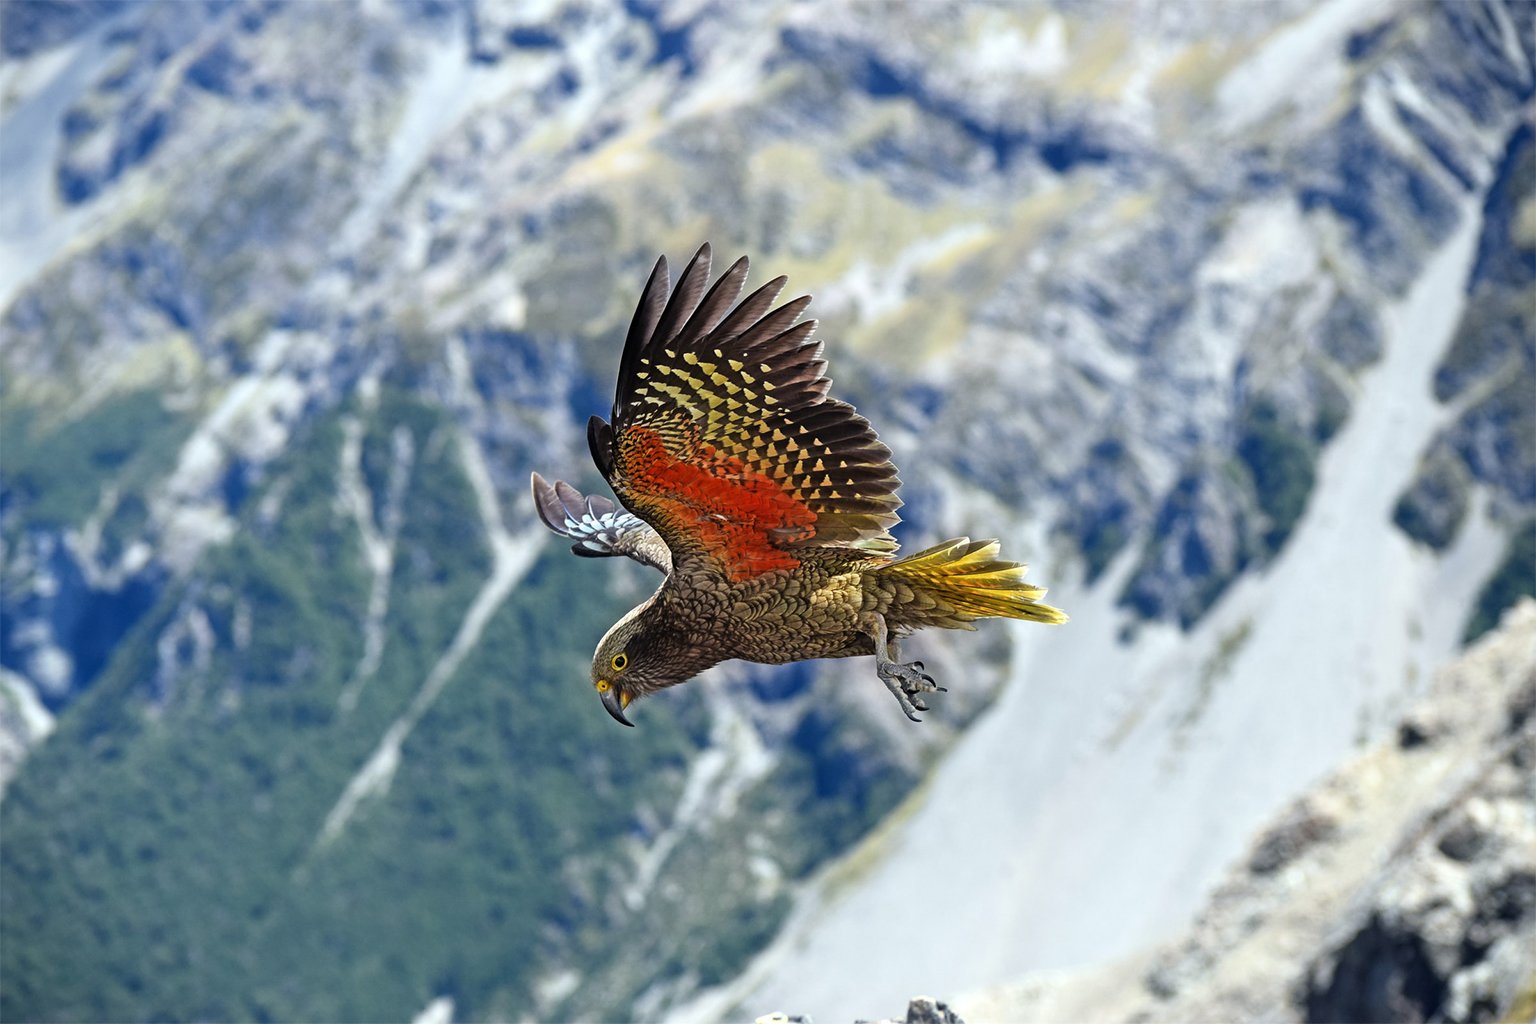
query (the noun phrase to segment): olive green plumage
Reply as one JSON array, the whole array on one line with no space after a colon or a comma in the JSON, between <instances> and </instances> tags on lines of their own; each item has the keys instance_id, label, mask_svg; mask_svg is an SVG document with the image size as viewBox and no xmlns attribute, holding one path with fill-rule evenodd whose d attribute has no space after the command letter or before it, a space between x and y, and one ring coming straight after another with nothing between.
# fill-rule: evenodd
<instances>
[{"instance_id":1,"label":"olive green plumage","mask_svg":"<svg viewBox=\"0 0 1536 1024\"><path fill-rule=\"evenodd\" d=\"M769 310L785 282L779 277L736 303L748 266L742 257L706 293L711 251L704 245L669 293L666 260L659 260L644 290L623 351L611 424L594 416L588 435L595 462L627 510L533 474L535 504L549 528L576 541L573 551L590 556L626 554L668 573L659 591L609 629L595 652L591 679L610 715L627 725L627 704L730 658L773 664L807 659L875 655L877 673L910 719L927 706L921 694L939 689L918 663L900 663L896 640L924 627L971 629L978 618L1000 616L1059 624L1067 616L1039 600L1045 590L1024 580L1025 566L999 558L997 541L952 540L906 558L896 558L897 478L889 450L851 406L829 397L820 344L810 340L815 321L800 321L808 296Z\"/></svg>"}]
</instances>

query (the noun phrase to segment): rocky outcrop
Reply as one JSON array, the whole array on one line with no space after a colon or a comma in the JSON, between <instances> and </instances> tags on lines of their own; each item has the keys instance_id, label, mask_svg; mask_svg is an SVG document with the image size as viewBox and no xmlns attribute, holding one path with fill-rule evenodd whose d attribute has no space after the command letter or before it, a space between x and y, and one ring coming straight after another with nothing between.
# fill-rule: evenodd
<instances>
[{"instance_id":1,"label":"rocky outcrop","mask_svg":"<svg viewBox=\"0 0 1536 1024\"><path fill-rule=\"evenodd\" d=\"M876 1021L860 1020L855 1024L964 1024L963 1020L945 1002L926 996L918 996L911 999L903 1017L884 1017ZM812 1024L811 1018L804 1015L775 1012L755 1018L754 1024Z\"/></svg>"},{"instance_id":2,"label":"rocky outcrop","mask_svg":"<svg viewBox=\"0 0 1536 1024\"><path fill-rule=\"evenodd\" d=\"M6 785L19 769L27 754L47 737L53 728L53 717L36 697L24 679L0 667L0 795L3 795Z\"/></svg>"},{"instance_id":3,"label":"rocky outcrop","mask_svg":"<svg viewBox=\"0 0 1536 1024\"><path fill-rule=\"evenodd\" d=\"M1500 627L1443 672L1389 740L1361 754L1295 803L1258 836L1184 938L1113 967L1073 975L1033 978L1012 988L958 1001L966 1015L980 1019L1045 1020L1490 1021L1530 1004L1536 984L1536 602L1528 599L1507 613Z\"/></svg>"},{"instance_id":4,"label":"rocky outcrop","mask_svg":"<svg viewBox=\"0 0 1536 1024\"><path fill-rule=\"evenodd\" d=\"M884 1018L870 1024L964 1024L963 1019L943 1001L925 996L918 996L910 1000L904 1016L900 1018Z\"/></svg>"},{"instance_id":5,"label":"rocky outcrop","mask_svg":"<svg viewBox=\"0 0 1536 1024\"><path fill-rule=\"evenodd\" d=\"M1439 549L1450 543L1461 526L1469 494L1477 484L1486 488L1496 511L1515 522L1531 516L1536 501L1536 404L1530 400L1530 381L1536 370L1536 345L1532 341L1536 311L1536 201L1529 184L1536 172L1536 130L1528 122L1511 134L1484 203L1483 229L1468 286L1469 300L1455 336L1435 372L1435 397L1456 411L1455 417L1438 433L1413 484L1403 495L1395 521L1412 537Z\"/></svg>"}]
</instances>

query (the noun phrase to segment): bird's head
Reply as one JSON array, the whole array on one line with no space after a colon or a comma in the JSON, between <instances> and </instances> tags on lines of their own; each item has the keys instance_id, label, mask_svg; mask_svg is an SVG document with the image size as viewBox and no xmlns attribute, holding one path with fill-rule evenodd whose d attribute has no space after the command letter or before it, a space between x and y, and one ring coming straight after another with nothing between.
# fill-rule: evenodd
<instances>
[{"instance_id":1,"label":"bird's head","mask_svg":"<svg viewBox=\"0 0 1536 1024\"><path fill-rule=\"evenodd\" d=\"M594 654L591 672L592 682L606 710L617 721L627 726L634 725L624 716L624 710L637 695L631 683L643 673L643 660L631 653L630 648L641 646L634 642L639 629L631 616L614 625L600 641Z\"/></svg>"},{"instance_id":2,"label":"bird's head","mask_svg":"<svg viewBox=\"0 0 1536 1024\"><path fill-rule=\"evenodd\" d=\"M603 637L595 651L591 671L591 680L605 708L614 719L627 726L633 725L625 716L624 711L634 700L684 681L722 660L723 655L712 646L692 642L680 632L654 596L619 620Z\"/></svg>"},{"instance_id":3,"label":"bird's head","mask_svg":"<svg viewBox=\"0 0 1536 1024\"><path fill-rule=\"evenodd\" d=\"M611 628L599 643L595 651L591 671L592 683L608 713L617 721L627 726L633 726L624 713L631 702L650 693L686 680L700 669L692 667L686 651L676 644L668 631L649 621L649 602L628 614Z\"/></svg>"}]
</instances>

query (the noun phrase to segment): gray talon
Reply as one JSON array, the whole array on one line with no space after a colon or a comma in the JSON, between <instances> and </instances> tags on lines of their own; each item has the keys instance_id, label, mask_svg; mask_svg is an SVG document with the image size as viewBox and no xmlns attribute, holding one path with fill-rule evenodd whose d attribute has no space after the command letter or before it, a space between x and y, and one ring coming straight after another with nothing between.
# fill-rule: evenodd
<instances>
[{"instance_id":1,"label":"gray talon","mask_svg":"<svg viewBox=\"0 0 1536 1024\"><path fill-rule=\"evenodd\" d=\"M877 667L877 673L890 691L895 696L909 719L919 721L914 712L930 710L919 694L934 691L936 687L928 681L909 664L888 663Z\"/></svg>"},{"instance_id":2,"label":"gray talon","mask_svg":"<svg viewBox=\"0 0 1536 1024\"><path fill-rule=\"evenodd\" d=\"M870 612L861 617L861 626L873 641L877 675L896 698L908 720L918 722L915 712L931 710L920 694L927 692L944 692L924 670L922 661L903 663L897 660L897 644L890 637L883 618L877 613Z\"/></svg>"}]
</instances>

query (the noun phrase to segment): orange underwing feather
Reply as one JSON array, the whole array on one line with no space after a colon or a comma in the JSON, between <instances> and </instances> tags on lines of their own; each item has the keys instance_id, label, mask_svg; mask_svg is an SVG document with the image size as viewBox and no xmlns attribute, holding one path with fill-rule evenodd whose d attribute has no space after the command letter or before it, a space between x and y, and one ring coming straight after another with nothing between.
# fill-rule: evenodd
<instances>
[{"instance_id":1,"label":"orange underwing feather","mask_svg":"<svg viewBox=\"0 0 1536 1024\"><path fill-rule=\"evenodd\" d=\"M698 558L735 581L797 565L801 555L814 548L846 547L877 555L895 551L889 530L898 520L897 477L887 448L853 407L829 397L821 344L811 340L815 321L797 322L810 300L806 295L769 310L786 281L777 277L731 308L747 276L747 259L737 260L707 292L711 252L706 243L693 258L669 296L666 260L659 259L645 287L625 342L611 424L594 417L588 431L594 458L625 506L652 525L673 551L675 568Z\"/></svg>"},{"instance_id":2,"label":"orange underwing feather","mask_svg":"<svg viewBox=\"0 0 1536 1024\"><path fill-rule=\"evenodd\" d=\"M666 447L657 431L637 426L623 435L623 459L632 487L653 497L653 506L664 518L691 523L699 545L720 558L729 576L739 580L777 569L793 569L799 560L771 543L771 533L810 526L816 518L803 504L794 500L771 476L754 471L741 460L722 453L703 441L693 448L697 461L681 461Z\"/></svg>"}]
</instances>

